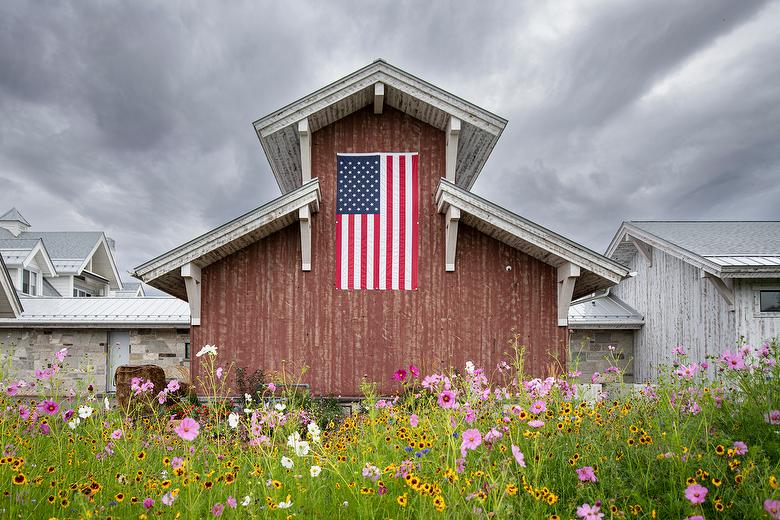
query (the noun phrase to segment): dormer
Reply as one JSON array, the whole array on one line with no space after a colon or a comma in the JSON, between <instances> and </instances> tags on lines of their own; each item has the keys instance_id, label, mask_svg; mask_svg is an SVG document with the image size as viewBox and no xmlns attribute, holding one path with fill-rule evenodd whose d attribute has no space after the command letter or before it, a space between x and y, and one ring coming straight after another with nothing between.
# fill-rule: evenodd
<instances>
[{"instance_id":1,"label":"dormer","mask_svg":"<svg viewBox=\"0 0 780 520\"><path fill-rule=\"evenodd\" d=\"M20 233L26 231L30 226L29 222L25 219L17 209L14 207L0 217L0 228L3 228L9 231L14 237L18 237Z\"/></svg>"}]
</instances>

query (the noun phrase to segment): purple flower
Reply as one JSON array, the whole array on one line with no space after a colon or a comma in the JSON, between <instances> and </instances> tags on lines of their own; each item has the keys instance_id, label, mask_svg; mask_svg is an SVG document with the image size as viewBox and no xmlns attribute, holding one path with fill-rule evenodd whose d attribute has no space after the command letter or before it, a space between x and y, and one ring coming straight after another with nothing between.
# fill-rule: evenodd
<instances>
[{"instance_id":1,"label":"purple flower","mask_svg":"<svg viewBox=\"0 0 780 520\"><path fill-rule=\"evenodd\" d=\"M171 506L175 500L176 497L170 492L166 492L161 499L162 503L167 506Z\"/></svg>"},{"instance_id":2,"label":"purple flower","mask_svg":"<svg viewBox=\"0 0 780 520\"><path fill-rule=\"evenodd\" d=\"M416 413L409 416L409 422L412 427L417 427L419 422L419 418Z\"/></svg>"},{"instance_id":3,"label":"purple flower","mask_svg":"<svg viewBox=\"0 0 780 520\"><path fill-rule=\"evenodd\" d=\"M235 509L237 506L237 502L235 498L231 496L228 496L226 500L227 505Z\"/></svg>"},{"instance_id":4,"label":"purple flower","mask_svg":"<svg viewBox=\"0 0 780 520\"><path fill-rule=\"evenodd\" d=\"M576 515L585 520L600 520L604 517L604 513L600 513L600 507L599 503L595 504L592 507L589 503L584 503L576 509Z\"/></svg>"},{"instance_id":5,"label":"purple flower","mask_svg":"<svg viewBox=\"0 0 780 520\"><path fill-rule=\"evenodd\" d=\"M178 391L180 388L180 382L175 379L168 382L167 386L167 390L172 393Z\"/></svg>"},{"instance_id":6,"label":"purple flower","mask_svg":"<svg viewBox=\"0 0 780 520\"><path fill-rule=\"evenodd\" d=\"M511 445L511 450L514 458L518 465L524 468L526 467L524 456L519 447L515 445Z\"/></svg>"},{"instance_id":7,"label":"purple flower","mask_svg":"<svg viewBox=\"0 0 780 520\"><path fill-rule=\"evenodd\" d=\"M121 438L123 434L122 430L121 429L117 429L113 431L111 435L111 438L116 440Z\"/></svg>"},{"instance_id":8,"label":"purple flower","mask_svg":"<svg viewBox=\"0 0 780 520\"><path fill-rule=\"evenodd\" d=\"M775 425L780 424L780 410L772 410L764 415L765 422L770 423L768 424Z\"/></svg>"},{"instance_id":9,"label":"purple flower","mask_svg":"<svg viewBox=\"0 0 780 520\"><path fill-rule=\"evenodd\" d=\"M583 466L585 467L577 468L576 472L580 481L585 482L597 482L597 478L595 474L594 468L590 466Z\"/></svg>"},{"instance_id":10,"label":"purple flower","mask_svg":"<svg viewBox=\"0 0 780 520\"><path fill-rule=\"evenodd\" d=\"M698 484L692 484L687 487L684 493L686 498L694 505L700 504L704 502L708 492L707 488Z\"/></svg>"},{"instance_id":11,"label":"purple flower","mask_svg":"<svg viewBox=\"0 0 780 520\"><path fill-rule=\"evenodd\" d=\"M452 391L448 390L443 390L439 395L438 399L438 403L442 408L449 409L454 408L456 401L456 396Z\"/></svg>"},{"instance_id":12,"label":"purple flower","mask_svg":"<svg viewBox=\"0 0 780 520\"><path fill-rule=\"evenodd\" d=\"M748 453L748 448L747 444L741 441L736 441L733 443L733 447L737 455L744 455Z\"/></svg>"},{"instance_id":13,"label":"purple flower","mask_svg":"<svg viewBox=\"0 0 780 520\"><path fill-rule=\"evenodd\" d=\"M780 500L766 499L763 504L765 511L769 514L772 519L776 520L780 520Z\"/></svg>"},{"instance_id":14,"label":"purple flower","mask_svg":"<svg viewBox=\"0 0 780 520\"><path fill-rule=\"evenodd\" d=\"M143 502L143 504L144 508L149 509L151 509L152 508L154 504L154 500L151 498L147 497Z\"/></svg>"},{"instance_id":15,"label":"purple flower","mask_svg":"<svg viewBox=\"0 0 780 520\"><path fill-rule=\"evenodd\" d=\"M61 416L62 416L63 421L69 421L75 414L75 410L71 409L62 412Z\"/></svg>"},{"instance_id":16,"label":"purple flower","mask_svg":"<svg viewBox=\"0 0 780 520\"><path fill-rule=\"evenodd\" d=\"M221 503L216 503L212 508L211 512L213 516L217 517L221 516L224 510L224 505Z\"/></svg>"}]
</instances>

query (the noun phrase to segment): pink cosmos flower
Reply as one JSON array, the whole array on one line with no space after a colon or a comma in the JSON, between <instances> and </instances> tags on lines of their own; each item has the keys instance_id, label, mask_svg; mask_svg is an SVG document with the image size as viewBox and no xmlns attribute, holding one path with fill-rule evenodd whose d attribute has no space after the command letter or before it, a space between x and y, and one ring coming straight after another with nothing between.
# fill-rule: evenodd
<instances>
[{"instance_id":1,"label":"pink cosmos flower","mask_svg":"<svg viewBox=\"0 0 780 520\"><path fill-rule=\"evenodd\" d=\"M59 362L63 362L66 356L67 356L68 350L67 348L63 348L54 354L56 358Z\"/></svg>"},{"instance_id":2,"label":"pink cosmos flower","mask_svg":"<svg viewBox=\"0 0 780 520\"><path fill-rule=\"evenodd\" d=\"M171 506L175 500L176 497L170 492L166 492L161 499L162 503L167 506Z\"/></svg>"},{"instance_id":3,"label":"pink cosmos flower","mask_svg":"<svg viewBox=\"0 0 780 520\"><path fill-rule=\"evenodd\" d=\"M175 379L170 381L167 385L167 390L172 393L178 391L180 388L180 382Z\"/></svg>"},{"instance_id":4,"label":"pink cosmos flower","mask_svg":"<svg viewBox=\"0 0 780 520\"><path fill-rule=\"evenodd\" d=\"M452 391L448 390L443 390L439 395L438 399L438 403L442 408L449 409L454 408L456 401L456 396Z\"/></svg>"},{"instance_id":5,"label":"pink cosmos flower","mask_svg":"<svg viewBox=\"0 0 780 520\"><path fill-rule=\"evenodd\" d=\"M71 419L75 414L75 410L73 409L70 409L66 410L61 413L62 419L66 422L71 420Z\"/></svg>"},{"instance_id":6,"label":"pink cosmos flower","mask_svg":"<svg viewBox=\"0 0 780 520\"><path fill-rule=\"evenodd\" d=\"M113 431L111 435L111 438L117 440L121 438L123 434L123 433L121 429L117 429Z\"/></svg>"},{"instance_id":7,"label":"pink cosmos flower","mask_svg":"<svg viewBox=\"0 0 780 520\"><path fill-rule=\"evenodd\" d=\"M143 502L143 504L144 508L149 509L151 509L152 508L154 504L154 500L151 498L147 497Z\"/></svg>"},{"instance_id":8,"label":"pink cosmos flower","mask_svg":"<svg viewBox=\"0 0 780 520\"><path fill-rule=\"evenodd\" d=\"M5 391L8 396L12 397L18 394L19 387L17 383L12 383L7 386L7 387Z\"/></svg>"},{"instance_id":9,"label":"pink cosmos flower","mask_svg":"<svg viewBox=\"0 0 780 520\"><path fill-rule=\"evenodd\" d=\"M734 370L741 370L745 369L745 365L743 356L738 353L732 354L731 352L727 352L722 355L722 360L727 367Z\"/></svg>"},{"instance_id":10,"label":"pink cosmos flower","mask_svg":"<svg viewBox=\"0 0 780 520\"><path fill-rule=\"evenodd\" d=\"M38 404L37 409L39 413L49 415L55 415L59 410L59 406L57 402L50 400L45 400Z\"/></svg>"},{"instance_id":11,"label":"pink cosmos flower","mask_svg":"<svg viewBox=\"0 0 780 520\"><path fill-rule=\"evenodd\" d=\"M532 404L530 408L530 412L535 415L537 415L541 413L543 413L547 410L545 401L541 400L537 400Z\"/></svg>"},{"instance_id":12,"label":"pink cosmos flower","mask_svg":"<svg viewBox=\"0 0 780 520\"><path fill-rule=\"evenodd\" d=\"M237 502L235 498L231 496L228 496L226 500L227 505L235 509L237 506Z\"/></svg>"},{"instance_id":13,"label":"pink cosmos flower","mask_svg":"<svg viewBox=\"0 0 780 520\"><path fill-rule=\"evenodd\" d=\"M595 384L598 379L599 379L600 375L600 373L598 372L594 372L591 377L591 382ZM587 505L586 503L585 505Z\"/></svg>"},{"instance_id":14,"label":"pink cosmos flower","mask_svg":"<svg viewBox=\"0 0 780 520\"><path fill-rule=\"evenodd\" d=\"M222 367L218 367L216 370L216 375L217 379L221 379L223 373L223 369Z\"/></svg>"},{"instance_id":15,"label":"pink cosmos flower","mask_svg":"<svg viewBox=\"0 0 780 520\"><path fill-rule=\"evenodd\" d=\"M393 375L393 380L400 382L402 382L406 379L407 375L407 374L406 370L402 369L398 369Z\"/></svg>"},{"instance_id":16,"label":"pink cosmos flower","mask_svg":"<svg viewBox=\"0 0 780 520\"><path fill-rule=\"evenodd\" d=\"M512 445L511 450L514 458L518 465L524 468L526 467L525 459L523 454L518 446Z\"/></svg>"},{"instance_id":17,"label":"pink cosmos flower","mask_svg":"<svg viewBox=\"0 0 780 520\"><path fill-rule=\"evenodd\" d=\"M51 429L49 425L45 423L41 423L39 427L40 430L43 435L47 435L51 433Z\"/></svg>"},{"instance_id":18,"label":"pink cosmos flower","mask_svg":"<svg viewBox=\"0 0 780 520\"><path fill-rule=\"evenodd\" d=\"M417 377L420 375L420 371L418 367L414 364L410 364L408 368L413 377Z\"/></svg>"},{"instance_id":19,"label":"pink cosmos flower","mask_svg":"<svg viewBox=\"0 0 780 520\"><path fill-rule=\"evenodd\" d=\"M598 480L595 474L594 468L590 466L586 466L577 469L576 472L580 481L585 482L597 482Z\"/></svg>"},{"instance_id":20,"label":"pink cosmos flower","mask_svg":"<svg viewBox=\"0 0 780 520\"><path fill-rule=\"evenodd\" d=\"M576 514L584 520L600 520L604 517L604 513L600 513L600 506L598 502L592 506L588 503L584 503L576 509Z\"/></svg>"},{"instance_id":21,"label":"pink cosmos flower","mask_svg":"<svg viewBox=\"0 0 780 520\"><path fill-rule=\"evenodd\" d=\"M732 444L736 454L741 456L746 454L748 453L748 449L747 444L741 441L736 441Z\"/></svg>"},{"instance_id":22,"label":"pink cosmos flower","mask_svg":"<svg viewBox=\"0 0 780 520\"><path fill-rule=\"evenodd\" d=\"M776 520L780 520L780 500L766 499L763 504L765 511L769 514L772 519Z\"/></svg>"},{"instance_id":23,"label":"pink cosmos flower","mask_svg":"<svg viewBox=\"0 0 780 520\"><path fill-rule=\"evenodd\" d=\"M695 516L690 516L686 517L686 520L705 520L705 518L703 516L699 515L693 515Z\"/></svg>"},{"instance_id":24,"label":"pink cosmos flower","mask_svg":"<svg viewBox=\"0 0 780 520\"><path fill-rule=\"evenodd\" d=\"M417 427L419 422L419 417L416 415L418 414L411 414L409 418L410 425L413 427Z\"/></svg>"},{"instance_id":25,"label":"pink cosmos flower","mask_svg":"<svg viewBox=\"0 0 780 520\"><path fill-rule=\"evenodd\" d=\"M157 399L159 403L159 404L163 404L166 402L167 398L167 390L163 390L158 393Z\"/></svg>"},{"instance_id":26,"label":"pink cosmos flower","mask_svg":"<svg viewBox=\"0 0 780 520\"><path fill-rule=\"evenodd\" d=\"M171 468L176 469L182 466L183 466L184 462L183 458L181 457L174 457L171 461Z\"/></svg>"},{"instance_id":27,"label":"pink cosmos flower","mask_svg":"<svg viewBox=\"0 0 780 520\"><path fill-rule=\"evenodd\" d=\"M704 503L708 490L707 488L698 484L692 484L687 487L685 491L685 497L694 505Z\"/></svg>"},{"instance_id":28,"label":"pink cosmos flower","mask_svg":"<svg viewBox=\"0 0 780 520\"><path fill-rule=\"evenodd\" d=\"M676 375L682 378L687 379L692 379L695 375L699 367L699 366L695 361L689 365L682 365L675 371Z\"/></svg>"},{"instance_id":29,"label":"pink cosmos flower","mask_svg":"<svg viewBox=\"0 0 780 520\"><path fill-rule=\"evenodd\" d=\"M25 421L29 419L30 417L30 409L23 405L19 405L19 418Z\"/></svg>"},{"instance_id":30,"label":"pink cosmos flower","mask_svg":"<svg viewBox=\"0 0 780 520\"><path fill-rule=\"evenodd\" d=\"M461 452L465 454L465 450L473 450L477 448L482 442L482 436L478 429L469 429L464 431L462 435L462 439Z\"/></svg>"},{"instance_id":31,"label":"pink cosmos flower","mask_svg":"<svg viewBox=\"0 0 780 520\"><path fill-rule=\"evenodd\" d=\"M537 419L535 419L528 422L528 426L529 426L533 428L540 428L544 426L544 421Z\"/></svg>"},{"instance_id":32,"label":"pink cosmos flower","mask_svg":"<svg viewBox=\"0 0 780 520\"><path fill-rule=\"evenodd\" d=\"M270 392L275 392L276 388L276 386L273 382L267 384L267 387Z\"/></svg>"},{"instance_id":33,"label":"pink cosmos flower","mask_svg":"<svg viewBox=\"0 0 780 520\"><path fill-rule=\"evenodd\" d=\"M221 516L224 510L224 505L221 503L216 503L213 507L211 511L212 515L216 517L217 517Z\"/></svg>"},{"instance_id":34,"label":"pink cosmos flower","mask_svg":"<svg viewBox=\"0 0 780 520\"><path fill-rule=\"evenodd\" d=\"M195 420L191 418L187 417L187 418L182 419L178 426L174 430L177 435L184 440L188 441L192 441L198 436L200 427L199 423Z\"/></svg>"},{"instance_id":35,"label":"pink cosmos flower","mask_svg":"<svg viewBox=\"0 0 780 520\"><path fill-rule=\"evenodd\" d=\"M764 421L772 425L780 424L780 410L772 410L764 415Z\"/></svg>"}]
</instances>

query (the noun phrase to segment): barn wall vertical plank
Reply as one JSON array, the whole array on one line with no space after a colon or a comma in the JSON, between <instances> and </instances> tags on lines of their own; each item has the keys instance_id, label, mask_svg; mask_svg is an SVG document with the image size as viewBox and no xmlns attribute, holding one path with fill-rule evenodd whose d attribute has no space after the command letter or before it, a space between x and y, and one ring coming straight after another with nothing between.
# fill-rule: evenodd
<instances>
[{"instance_id":1,"label":"barn wall vertical plank","mask_svg":"<svg viewBox=\"0 0 780 520\"><path fill-rule=\"evenodd\" d=\"M203 269L203 326L193 328L194 344L217 343L227 357L246 369L280 370L282 360L311 366L304 380L316 394L357 396L362 377L378 382L384 391L394 388L389 379L396 368L415 363L429 370L463 366L468 359L492 372L505 353L514 328L521 336L529 352L527 372L543 376L554 355L563 356L567 339L566 328L556 326L556 269L464 225L460 226L456 272L444 272L444 217L435 210L434 195L440 178L444 176L444 133L388 106L379 116L368 107L315 132L312 137L312 175L319 178L322 194L321 211L313 216L312 271L300 271L298 225L292 225ZM337 152L369 152L374 151L419 152L419 291L343 291L335 289L335 173Z\"/></svg>"}]
</instances>

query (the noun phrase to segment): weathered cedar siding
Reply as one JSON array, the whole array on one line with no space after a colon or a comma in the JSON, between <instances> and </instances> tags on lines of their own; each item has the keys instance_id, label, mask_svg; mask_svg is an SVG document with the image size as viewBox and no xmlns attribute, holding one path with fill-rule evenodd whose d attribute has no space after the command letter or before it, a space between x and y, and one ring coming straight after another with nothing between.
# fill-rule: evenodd
<instances>
[{"instance_id":1,"label":"weathered cedar siding","mask_svg":"<svg viewBox=\"0 0 780 520\"><path fill-rule=\"evenodd\" d=\"M379 382L384 391L393 389L390 378L395 369L415 362L425 370L463 366L468 359L492 372L506 350L514 328L528 348L527 371L542 376L555 357L565 361L566 328L556 326L556 269L461 224L458 242L457 270L453 273L444 272L444 221L432 202L438 182L444 174L444 133L387 106L383 115L374 115L368 107L313 133L312 173L320 179L322 194L321 211L313 217L313 271L301 272L298 225L290 226L202 270L202 325L191 330L195 348L207 343L219 345L221 358L246 368L279 369L283 360L311 366L303 381L311 384L313 393L358 396L361 378ZM343 291L335 289L335 186L336 152L411 151L419 152L419 291Z\"/></svg>"}]
</instances>

